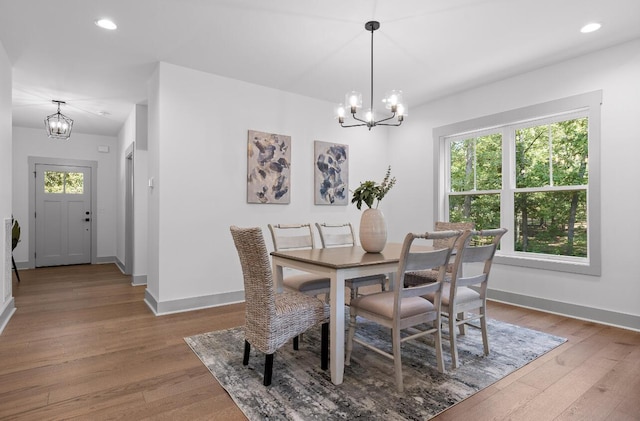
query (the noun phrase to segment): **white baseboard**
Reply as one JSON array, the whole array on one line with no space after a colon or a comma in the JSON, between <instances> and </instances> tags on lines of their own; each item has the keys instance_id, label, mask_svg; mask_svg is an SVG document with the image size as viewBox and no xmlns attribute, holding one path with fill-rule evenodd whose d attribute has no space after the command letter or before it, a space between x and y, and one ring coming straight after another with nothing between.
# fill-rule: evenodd
<instances>
[{"instance_id":1,"label":"white baseboard","mask_svg":"<svg viewBox=\"0 0 640 421\"><path fill-rule=\"evenodd\" d=\"M5 304L0 315L0 336L7 325L12 316L16 311L14 299L12 296Z\"/></svg>"},{"instance_id":2,"label":"white baseboard","mask_svg":"<svg viewBox=\"0 0 640 421\"><path fill-rule=\"evenodd\" d=\"M503 291L488 289L487 294L487 298L491 300L560 315L582 320L618 327L635 331L640 331L640 316L616 312L574 304L566 303L542 298L534 297Z\"/></svg>"},{"instance_id":3,"label":"white baseboard","mask_svg":"<svg viewBox=\"0 0 640 421\"><path fill-rule=\"evenodd\" d=\"M145 292L145 297L144 301L154 314L158 316L202 309L221 306L235 303L244 302L244 291L240 291L196 297L170 301L158 302L156 298L147 289Z\"/></svg>"},{"instance_id":4,"label":"white baseboard","mask_svg":"<svg viewBox=\"0 0 640 421\"><path fill-rule=\"evenodd\" d=\"M146 285L147 283L147 275L133 275L131 276L132 284L133 286L137 286Z\"/></svg>"}]
</instances>

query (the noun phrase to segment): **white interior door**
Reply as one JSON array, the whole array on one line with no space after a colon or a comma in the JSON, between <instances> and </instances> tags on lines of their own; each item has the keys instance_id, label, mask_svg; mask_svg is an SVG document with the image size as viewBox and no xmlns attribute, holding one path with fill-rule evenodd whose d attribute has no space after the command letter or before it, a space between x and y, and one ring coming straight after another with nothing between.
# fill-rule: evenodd
<instances>
[{"instance_id":1,"label":"white interior door","mask_svg":"<svg viewBox=\"0 0 640 421\"><path fill-rule=\"evenodd\" d=\"M36 205L35 226L36 242L35 267L91 263L91 220L92 216L91 201L91 167L36 164L35 176L36 193L35 197Z\"/></svg>"}]
</instances>

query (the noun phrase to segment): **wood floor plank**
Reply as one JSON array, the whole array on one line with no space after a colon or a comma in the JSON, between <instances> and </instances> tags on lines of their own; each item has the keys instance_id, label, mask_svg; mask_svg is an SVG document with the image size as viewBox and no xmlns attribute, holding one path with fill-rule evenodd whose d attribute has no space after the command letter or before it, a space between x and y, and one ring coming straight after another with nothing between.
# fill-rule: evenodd
<instances>
[{"instance_id":1,"label":"wood floor plank","mask_svg":"<svg viewBox=\"0 0 640 421\"><path fill-rule=\"evenodd\" d=\"M20 271L21 283L13 282L16 312L0 337L0 419L23 420L83 419L168 420L246 420L230 397L185 343L183 337L243 325L244 305L238 304L162 316L154 316L144 302L145 286L132 286L129 277L123 275L114 264L73 266ZM568 342L437 416L435 421L468 419L481 420L576 420L581 419L640 420L640 333L495 302L490 302L489 317L567 338Z\"/></svg>"},{"instance_id":2,"label":"wood floor plank","mask_svg":"<svg viewBox=\"0 0 640 421\"><path fill-rule=\"evenodd\" d=\"M615 361L599 357L586 359L583 364L575 367L566 374L547 387L533 399L522 406L511 414L512 419L521 420L539 420L540 414L544 414L547 419L554 419L560 415L578 400L583 395L588 392L592 385L600 381L616 365Z\"/></svg>"}]
</instances>

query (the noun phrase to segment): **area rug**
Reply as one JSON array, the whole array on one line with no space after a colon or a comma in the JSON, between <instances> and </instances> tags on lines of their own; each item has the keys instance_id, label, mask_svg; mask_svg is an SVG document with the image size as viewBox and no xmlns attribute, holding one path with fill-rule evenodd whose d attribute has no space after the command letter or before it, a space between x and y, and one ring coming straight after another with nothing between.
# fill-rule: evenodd
<instances>
[{"instance_id":1,"label":"area rug","mask_svg":"<svg viewBox=\"0 0 640 421\"><path fill-rule=\"evenodd\" d=\"M289 343L277 351L274 360L272 384L268 387L262 386L265 354L252 350L248 367L242 365L244 337L242 327L211 332L185 338L186 342L232 398L249 420L427 420L525 365L566 341L562 338L494 320L488 319L488 326L491 350L489 357L484 357L480 330L468 329L466 335L458 337L460 367L451 371L448 340L443 340L446 374L437 372L433 345L429 337L405 342L402 347L402 360L405 392L401 394L396 391L392 361L354 343L351 365L345 367L344 382L338 387L331 382L329 371L320 370L320 328L313 329L304 335L297 352ZM390 331L362 320L358 332L360 336L390 350Z\"/></svg>"}]
</instances>

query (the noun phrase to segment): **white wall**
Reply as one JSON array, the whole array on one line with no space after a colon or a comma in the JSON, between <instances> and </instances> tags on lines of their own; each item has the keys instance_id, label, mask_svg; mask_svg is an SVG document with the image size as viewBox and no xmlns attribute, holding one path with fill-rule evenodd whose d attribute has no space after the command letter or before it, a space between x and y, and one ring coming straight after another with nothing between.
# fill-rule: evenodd
<instances>
[{"instance_id":1,"label":"white wall","mask_svg":"<svg viewBox=\"0 0 640 421\"><path fill-rule=\"evenodd\" d=\"M11 124L12 116L11 106L12 90L12 72L10 62L2 44L0 42L0 199L0 242L0 334L15 310L12 293L12 269L10 259L6 259L11 254L11 245L5 244L4 229L5 220L11 218L12 212L12 128Z\"/></svg>"},{"instance_id":2,"label":"white wall","mask_svg":"<svg viewBox=\"0 0 640 421\"><path fill-rule=\"evenodd\" d=\"M29 238L28 193L28 177L33 175L29 173L28 160L29 156L40 157L98 161L97 180L97 213L94 209L94 217L97 217L97 256L99 260L112 260L116 254L116 188L118 181L116 170L117 144L117 138L113 137L73 133L69 140L49 139L44 130L19 127L13 127L13 209L14 215L20 222L22 229L22 240L15 251L16 262L28 262ZM107 145L111 150L107 153L98 153L98 145Z\"/></svg>"},{"instance_id":3,"label":"white wall","mask_svg":"<svg viewBox=\"0 0 640 421\"><path fill-rule=\"evenodd\" d=\"M261 226L269 247L271 241L266 227L268 223L283 223L327 221L350 221L358 227L360 212L353 206L315 206L313 194L313 140L348 144L350 153L350 186L366 179L382 180L388 164L386 145L387 129L342 129L331 116L334 104L192 70L161 62L158 72L150 84L149 107L149 175L156 182L149 199L149 245L159 242L157 253L150 246L148 290L162 312L162 303L197 297L209 297L202 305L214 303L217 295L243 290L239 261L229 233L229 225ZM247 138L248 129L290 135L292 140L292 167L291 204L246 204Z\"/></svg>"},{"instance_id":4,"label":"white wall","mask_svg":"<svg viewBox=\"0 0 640 421\"><path fill-rule=\"evenodd\" d=\"M637 123L640 112L640 40L605 50L432 102L421 107L413 107L405 131L394 131L390 135L393 164L398 170L398 193L405 200L396 201L389 218L389 230L397 234L411 230L419 225L431 227L433 223L434 174L431 168L437 164L433 156L433 128L466 120L596 90L603 90L601 146L602 228L602 275L598 277L539 270L511 266L495 265L490 287L495 290L537 298L544 302L569 304L568 308L585 308L635 316L630 319L640 330L640 284L639 280L640 266L637 239L640 230L636 222L640 209L640 197L637 193L640 170L638 159L640 152L640 137ZM400 206L399 202L411 202L413 206Z\"/></svg>"}]
</instances>

